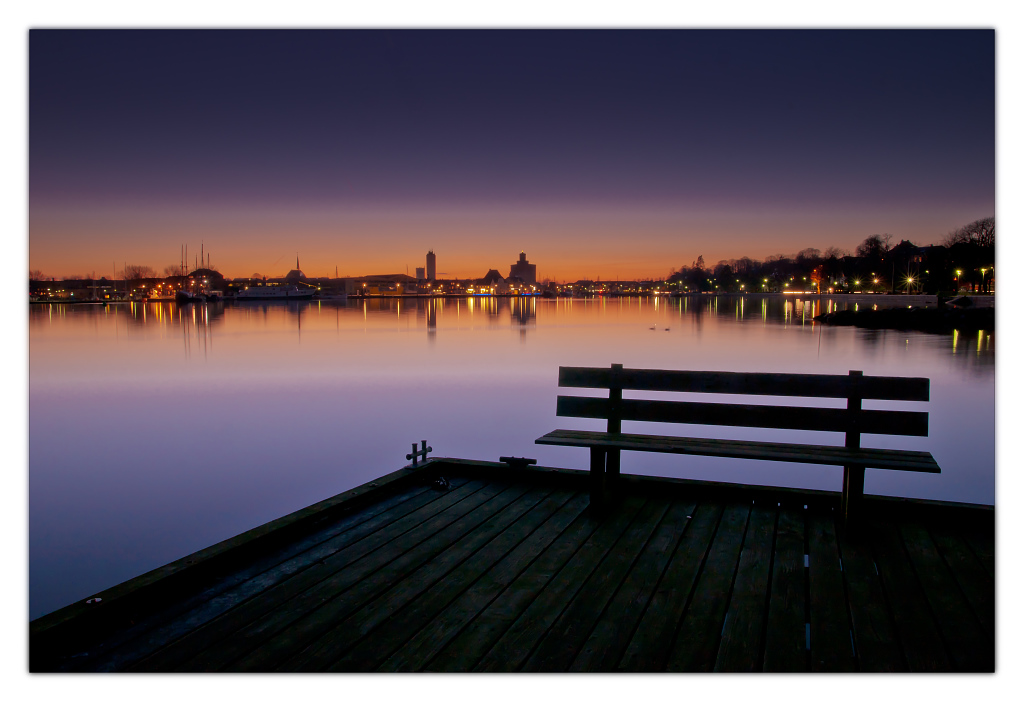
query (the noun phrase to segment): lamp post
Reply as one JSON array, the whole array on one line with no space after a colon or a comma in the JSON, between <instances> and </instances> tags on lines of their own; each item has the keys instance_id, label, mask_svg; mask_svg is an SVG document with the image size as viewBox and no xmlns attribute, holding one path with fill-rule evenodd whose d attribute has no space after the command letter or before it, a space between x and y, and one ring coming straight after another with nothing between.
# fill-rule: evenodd
<instances>
[{"instance_id":1,"label":"lamp post","mask_svg":"<svg viewBox=\"0 0 1024 702\"><path fill-rule=\"evenodd\" d=\"M958 294L960 290L959 285L959 279L962 274L962 270L958 269L955 272L956 287L956 291Z\"/></svg>"}]
</instances>

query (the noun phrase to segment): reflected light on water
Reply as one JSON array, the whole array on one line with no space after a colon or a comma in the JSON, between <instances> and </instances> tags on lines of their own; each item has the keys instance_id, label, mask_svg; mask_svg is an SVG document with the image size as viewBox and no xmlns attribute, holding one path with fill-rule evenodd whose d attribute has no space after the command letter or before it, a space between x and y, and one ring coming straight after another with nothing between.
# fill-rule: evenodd
<instances>
[{"instance_id":1,"label":"reflected light on water","mask_svg":"<svg viewBox=\"0 0 1024 702\"><path fill-rule=\"evenodd\" d=\"M944 472L938 476L868 471L866 490L871 493L992 503L994 499L994 346L991 333L944 335L834 327L812 322L820 310L844 309L844 301L710 296L644 299L604 296L590 299L483 298L224 303L180 308L169 302L126 305L32 305L29 312L30 368L30 615L35 616L401 467L410 442L428 438L437 455L492 460L504 454L537 458L540 465L587 469L586 451L535 445L534 439L555 428L595 428L595 422L555 417L559 365L745 371L924 376L932 379L929 438L867 437L864 445L931 450ZM629 453L622 457L625 472L839 490L842 469ZM693 427L658 425L652 430L700 435ZM785 442L791 436L759 435L746 438ZM800 440L829 443L831 435L811 435ZM761 313L747 316L748 301Z\"/></svg>"}]
</instances>

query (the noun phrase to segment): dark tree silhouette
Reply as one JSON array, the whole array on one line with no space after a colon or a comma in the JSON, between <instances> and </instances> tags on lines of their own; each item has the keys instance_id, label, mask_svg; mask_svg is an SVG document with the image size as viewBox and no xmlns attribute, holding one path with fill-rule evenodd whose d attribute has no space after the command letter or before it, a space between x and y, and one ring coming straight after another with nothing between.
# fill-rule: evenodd
<instances>
[{"instance_id":1,"label":"dark tree silhouette","mask_svg":"<svg viewBox=\"0 0 1024 702\"><path fill-rule=\"evenodd\" d=\"M155 278L156 274L155 270L149 266L142 265L128 264L124 267L123 278L127 281L136 281L145 278Z\"/></svg>"},{"instance_id":2,"label":"dark tree silhouette","mask_svg":"<svg viewBox=\"0 0 1024 702\"><path fill-rule=\"evenodd\" d=\"M949 233L943 243L946 247L951 247L957 244L971 244L983 247L993 247L995 243L995 225L994 216L974 221Z\"/></svg>"},{"instance_id":3,"label":"dark tree silhouette","mask_svg":"<svg viewBox=\"0 0 1024 702\"><path fill-rule=\"evenodd\" d=\"M881 236L877 235L872 235L866 238L856 249L856 255L863 258L880 260L890 249L889 243L891 239L890 235L886 234Z\"/></svg>"}]
</instances>

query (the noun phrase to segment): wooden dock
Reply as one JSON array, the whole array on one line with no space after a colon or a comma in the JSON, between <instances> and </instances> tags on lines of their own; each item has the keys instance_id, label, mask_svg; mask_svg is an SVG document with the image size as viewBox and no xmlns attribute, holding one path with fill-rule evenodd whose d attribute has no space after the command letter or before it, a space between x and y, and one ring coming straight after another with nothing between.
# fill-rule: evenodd
<instances>
[{"instance_id":1,"label":"wooden dock","mask_svg":"<svg viewBox=\"0 0 1024 702\"><path fill-rule=\"evenodd\" d=\"M586 472L435 458L419 468L394 473L189 556L30 623L30 671L779 671L995 671L994 509L983 507L876 497L865 498L866 520L855 534L841 527L838 493L623 476L624 498L601 519L590 514ZM443 475L451 489L433 485Z\"/></svg>"}]
</instances>

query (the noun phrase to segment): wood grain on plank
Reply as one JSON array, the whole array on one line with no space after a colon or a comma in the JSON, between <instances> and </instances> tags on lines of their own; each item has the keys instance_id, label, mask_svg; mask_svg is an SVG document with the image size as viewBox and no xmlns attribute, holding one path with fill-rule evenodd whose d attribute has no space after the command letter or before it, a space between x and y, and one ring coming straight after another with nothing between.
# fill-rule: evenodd
<instances>
[{"instance_id":1,"label":"wood grain on plank","mask_svg":"<svg viewBox=\"0 0 1024 702\"><path fill-rule=\"evenodd\" d=\"M600 618L569 669L581 672L602 672L615 670L626 649L682 535L686 530L696 507L695 503L686 501L674 501L641 553L626 579Z\"/></svg>"},{"instance_id":2,"label":"wood grain on plank","mask_svg":"<svg viewBox=\"0 0 1024 702\"><path fill-rule=\"evenodd\" d=\"M805 564L805 511L802 505L783 505L780 509L775 540L770 592L768 607L763 670L769 672L802 672L808 670L806 639L807 575Z\"/></svg>"},{"instance_id":3,"label":"wood grain on plank","mask_svg":"<svg viewBox=\"0 0 1024 702\"><path fill-rule=\"evenodd\" d=\"M289 622L286 626L278 628L273 635L260 637L254 649L228 666L227 670L248 671L273 670L353 613L367 606L391 585L448 550L453 543L476 531L479 526L520 498L530 487L523 485L489 485L477 493L486 497L473 505L473 496L453 506L449 511L458 510L457 517L446 522L440 530L432 529L409 548L391 550L386 549L363 560L378 561L369 573L354 582L341 593L334 583L318 586L305 593L302 602L289 603L280 609L281 617Z\"/></svg>"},{"instance_id":4,"label":"wood grain on plank","mask_svg":"<svg viewBox=\"0 0 1024 702\"><path fill-rule=\"evenodd\" d=\"M894 621L870 550L860 533L839 532L839 543L846 587L858 669L863 672L902 672L907 670L900 647Z\"/></svg>"},{"instance_id":5,"label":"wood grain on plank","mask_svg":"<svg viewBox=\"0 0 1024 702\"><path fill-rule=\"evenodd\" d=\"M624 671L651 672L664 670L678 627L694 589L723 511L720 503L702 503L696 509L680 540L636 630L617 668Z\"/></svg>"},{"instance_id":6,"label":"wood grain on plank","mask_svg":"<svg viewBox=\"0 0 1024 702\"><path fill-rule=\"evenodd\" d=\"M762 669L762 652L769 587L776 518L776 506L756 505L752 509L741 554L714 670L724 672L753 672Z\"/></svg>"},{"instance_id":7,"label":"wood grain on plank","mask_svg":"<svg viewBox=\"0 0 1024 702\"><path fill-rule=\"evenodd\" d=\"M657 527L669 506L668 501L652 500L646 504L641 512L594 571L521 668L525 672L566 671L581 651L597 621L625 578L629 570Z\"/></svg>"},{"instance_id":8,"label":"wood grain on plank","mask_svg":"<svg viewBox=\"0 0 1024 702\"><path fill-rule=\"evenodd\" d=\"M551 495L549 490L533 490L441 554L394 585L382 595L360 609L283 667L289 670L306 671L369 671L374 669L499 559L554 513L569 497L570 493L562 492Z\"/></svg>"},{"instance_id":9,"label":"wood grain on plank","mask_svg":"<svg viewBox=\"0 0 1024 702\"><path fill-rule=\"evenodd\" d=\"M671 672L692 672L711 671L714 666L729 600L750 511L750 504L731 503L726 505L691 600L682 621L665 668Z\"/></svg>"},{"instance_id":10,"label":"wood grain on plank","mask_svg":"<svg viewBox=\"0 0 1024 702\"><path fill-rule=\"evenodd\" d=\"M505 591L514 580L542 554L549 545L553 545L562 535L587 509L588 499L585 494L577 493L554 514L467 589L450 602L408 641L378 667L379 671L388 672L421 670L465 629L468 624L477 619Z\"/></svg>"},{"instance_id":11,"label":"wood grain on plank","mask_svg":"<svg viewBox=\"0 0 1024 702\"><path fill-rule=\"evenodd\" d=\"M642 498L626 498L579 549L570 560L536 597L522 614L482 658L474 669L481 671L515 671L519 669L567 605L597 567L645 503Z\"/></svg>"},{"instance_id":12,"label":"wood grain on plank","mask_svg":"<svg viewBox=\"0 0 1024 702\"><path fill-rule=\"evenodd\" d=\"M955 668L959 671L970 672L993 672L995 663L995 641L984 632L957 584L948 566L941 556L926 529L920 525L904 524L900 530L911 562L915 570Z\"/></svg>"},{"instance_id":13,"label":"wood grain on plank","mask_svg":"<svg viewBox=\"0 0 1024 702\"><path fill-rule=\"evenodd\" d=\"M188 671L218 670L252 650L267 638L291 626L294 621L328 600L342 594L407 551L440 532L501 492L500 486L475 482L467 484L465 491L452 491L434 503L432 511L423 513L414 512L385 529L373 534L250 600L225 615L227 623L215 622L218 634L229 629L229 636L219 638L176 669Z\"/></svg>"},{"instance_id":14,"label":"wood grain on plank","mask_svg":"<svg viewBox=\"0 0 1024 702\"><path fill-rule=\"evenodd\" d=\"M944 649L941 636L928 606L924 592L910 563L901 538L895 526L888 522L877 522L864 528L870 532L870 541L887 600L890 605L904 657L911 672L941 672L953 670L952 665Z\"/></svg>"},{"instance_id":15,"label":"wood grain on plank","mask_svg":"<svg viewBox=\"0 0 1024 702\"><path fill-rule=\"evenodd\" d=\"M429 513L427 506L440 498L442 493L424 488L408 492L409 499L382 502L299 542L280 553L258 559L253 565L239 571L230 588L217 589L208 600L196 605L162 627L143 644L135 641L120 659L111 661L114 670L152 654L127 669L151 671L168 671L193 656L212 641L222 638L234 630L229 619L218 621L218 617L251 598L377 532L410 514L416 513L421 517Z\"/></svg>"},{"instance_id":16,"label":"wood grain on plank","mask_svg":"<svg viewBox=\"0 0 1024 702\"><path fill-rule=\"evenodd\" d=\"M960 588L984 631L990 638L994 639L996 626L995 611L995 587L983 566L965 540L954 533L946 526L932 526L931 531L935 543L954 576Z\"/></svg>"},{"instance_id":17,"label":"wood grain on plank","mask_svg":"<svg viewBox=\"0 0 1024 702\"><path fill-rule=\"evenodd\" d=\"M807 515L809 551L808 579L809 583L810 647L811 670L815 672L850 672L856 670L856 664L844 583L836 533L834 512L810 509Z\"/></svg>"},{"instance_id":18,"label":"wood grain on plank","mask_svg":"<svg viewBox=\"0 0 1024 702\"><path fill-rule=\"evenodd\" d=\"M625 368L616 370L613 383L621 389L682 392L843 398L848 396L852 386L849 376L843 375L662 370ZM926 378L863 376L857 386L864 399L928 401L930 380ZM559 367L559 387L609 388L613 380L611 368Z\"/></svg>"},{"instance_id":19,"label":"wood grain on plank","mask_svg":"<svg viewBox=\"0 0 1024 702\"><path fill-rule=\"evenodd\" d=\"M476 616L422 668L431 671L468 671L473 669L481 659L522 615L534 600L563 569L566 564L604 521L595 518L589 509L584 509L565 530L548 532L553 538L540 555ZM589 502L589 494L583 494L582 498Z\"/></svg>"}]
</instances>

